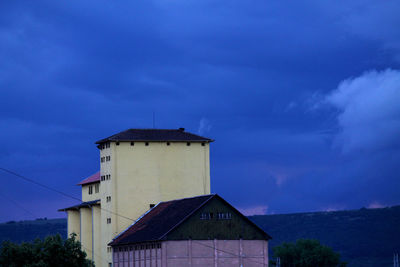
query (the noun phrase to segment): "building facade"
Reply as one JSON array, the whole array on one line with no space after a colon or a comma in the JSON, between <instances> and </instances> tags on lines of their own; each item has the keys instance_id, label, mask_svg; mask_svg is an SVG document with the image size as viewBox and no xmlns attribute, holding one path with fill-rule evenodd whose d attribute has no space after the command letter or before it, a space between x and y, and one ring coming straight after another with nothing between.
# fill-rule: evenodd
<instances>
[{"instance_id":1,"label":"building facade","mask_svg":"<svg viewBox=\"0 0 400 267\"><path fill-rule=\"evenodd\" d=\"M161 202L118 236L110 244L113 249L113 267L120 267L202 267L206 266L223 267L255 267L268 266L268 242L270 236L244 216L218 195L206 195L190 198Z\"/></svg>"},{"instance_id":2,"label":"building facade","mask_svg":"<svg viewBox=\"0 0 400 267\"><path fill-rule=\"evenodd\" d=\"M191 197L210 193L210 174L209 145L213 140L189 133L182 128L174 130L154 129L129 129L96 142L99 152L100 171L79 183L82 188L82 204L60 210L68 213L68 235L75 233L81 242L90 259L95 261L96 266L110 266L112 262L112 249L107 244L117 235L153 206L160 202L180 198Z\"/></svg>"}]
</instances>

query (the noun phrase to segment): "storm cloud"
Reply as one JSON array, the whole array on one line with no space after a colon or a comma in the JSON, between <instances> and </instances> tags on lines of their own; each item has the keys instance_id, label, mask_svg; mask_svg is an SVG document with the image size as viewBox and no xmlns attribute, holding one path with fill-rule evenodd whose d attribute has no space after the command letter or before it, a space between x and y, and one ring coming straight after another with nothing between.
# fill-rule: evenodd
<instances>
[{"instance_id":1,"label":"storm cloud","mask_svg":"<svg viewBox=\"0 0 400 267\"><path fill-rule=\"evenodd\" d=\"M0 165L79 198L80 192L75 183L99 170L98 153L94 141L129 128L152 128L154 113L156 128L184 128L216 140L211 146L211 190L248 213L275 213L383 206L399 204L400 198L397 192L400 155L398 137L399 130L400 6L398 1L351 0L346 2L309 0L300 2L286 1L163 1L50 0L28 1L0 1ZM60 217L57 208L75 204L75 201L26 183L2 172L0 193L8 204L0 206L0 221L38 217Z\"/></svg>"}]
</instances>

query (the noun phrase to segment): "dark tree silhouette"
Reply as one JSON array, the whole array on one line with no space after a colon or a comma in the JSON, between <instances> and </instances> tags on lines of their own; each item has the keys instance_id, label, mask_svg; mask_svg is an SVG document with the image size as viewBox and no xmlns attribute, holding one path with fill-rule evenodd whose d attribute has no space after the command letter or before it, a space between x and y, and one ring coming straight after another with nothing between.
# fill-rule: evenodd
<instances>
[{"instance_id":1,"label":"dark tree silhouette","mask_svg":"<svg viewBox=\"0 0 400 267\"><path fill-rule=\"evenodd\" d=\"M46 237L44 240L38 239L31 243L24 243L18 244L7 241L3 242L0 249L0 266L15 267L47 267L52 266L67 267L93 267L94 265L92 261L86 259L86 253L82 251L80 242L75 239L75 235L71 235L71 237L65 240L62 239L60 235Z\"/></svg>"},{"instance_id":2,"label":"dark tree silhouette","mask_svg":"<svg viewBox=\"0 0 400 267\"><path fill-rule=\"evenodd\" d=\"M348 265L344 262L341 262L339 253L334 252L331 248L320 244L319 240L300 239L295 243L287 243L285 242L281 245L273 248L274 256L276 258L280 258L280 266L283 267L339 267Z\"/></svg>"}]
</instances>

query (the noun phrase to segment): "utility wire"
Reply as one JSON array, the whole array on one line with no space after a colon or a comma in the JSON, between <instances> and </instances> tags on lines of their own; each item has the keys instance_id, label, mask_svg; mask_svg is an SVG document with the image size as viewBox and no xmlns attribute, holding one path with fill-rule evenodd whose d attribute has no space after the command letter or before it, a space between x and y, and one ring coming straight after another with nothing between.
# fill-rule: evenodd
<instances>
[{"instance_id":1,"label":"utility wire","mask_svg":"<svg viewBox=\"0 0 400 267\"><path fill-rule=\"evenodd\" d=\"M241 255L226 251L219 249L213 246L210 246L200 242L192 240L193 243L196 243L203 246L214 249L218 251L223 252L227 254L229 254L233 256L242 258L244 260L250 261L261 265L264 266L268 266L268 263L259 262L248 258L244 257Z\"/></svg>"},{"instance_id":2,"label":"utility wire","mask_svg":"<svg viewBox=\"0 0 400 267\"><path fill-rule=\"evenodd\" d=\"M25 176L19 174L15 172L5 168L0 167L0 171L1 170L8 173L20 178L28 182L32 183L36 185L44 188L51 191L55 192L64 196L68 198L82 202L82 200L78 198L58 190L38 182ZM109 210L105 209L100 206L100 209L120 217L123 218L127 219L133 222L137 221L133 219Z\"/></svg>"},{"instance_id":3,"label":"utility wire","mask_svg":"<svg viewBox=\"0 0 400 267\"><path fill-rule=\"evenodd\" d=\"M27 177L21 175L13 171L0 167L0 170L4 170L3 171L13 175L22 179L26 181L42 187L54 192L58 193L66 197L82 202L80 199L53 188L45 185L41 183L34 181L34 180ZM211 246L201 243L202 242L192 241L195 243L226 253L232 255L236 257L241 257L243 256L237 254L219 249L213 246ZM100 209L111 213L115 215L132 221L135 222L136 220L130 218L111 211L105 209L100 207ZM260 264L264 266L268 266L268 264L249 259L250 258L243 257L242 259L244 260L251 261L255 263ZM104 260L106 260L99 255L97 256L99 256ZM83 247L89 251L91 251L91 250Z\"/></svg>"},{"instance_id":4,"label":"utility wire","mask_svg":"<svg viewBox=\"0 0 400 267\"><path fill-rule=\"evenodd\" d=\"M14 200L6 196L4 193L0 192L0 196L4 199L9 200L7 201L11 202L17 207L23 210L27 213L28 213L33 216L34 219L39 217L34 214L34 213L29 210L25 208L17 202Z\"/></svg>"}]
</instances>

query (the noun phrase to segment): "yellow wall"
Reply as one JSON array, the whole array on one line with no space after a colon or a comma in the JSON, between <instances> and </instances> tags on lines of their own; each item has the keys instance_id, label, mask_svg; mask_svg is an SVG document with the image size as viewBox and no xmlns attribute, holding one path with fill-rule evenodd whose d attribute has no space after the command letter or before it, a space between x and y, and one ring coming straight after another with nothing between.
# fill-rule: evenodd
<instances>
[{"instance_id":1,"label":"yellow wall","mask_svg":"<svg viewBox=\"0 0 400 267\"><path fill-rule=\"evenodd\" d=\"M92 209L90 208L82 208L80 209L81 217L81 239L80 239L82 246L87 254L87 258L92 259Z\"/></svg>"},{"instance_id":2,"label":"yellow wall","mask_svg":"<svg viewBox=\"0 0 400 267\"><path fill-rule=\"evenodd\" d=\"M93 183L85 185L82 186L82 201L84 202L96 200L101 198L100 197L101 188L99 188L100 190L97 194L95 191L95 185L98 184L99 184L100 187L100 182L96 183ZM92 194L89 194L89 187L92 187Z\"/></svg>"},{"instance_id":3,"label":"yellow wall","mask_svg":"<svg viewBox=\"0 0 400 267\"><path fill-rule=\"evenodd\" d=\"M111 160L115 163L114 172L115 179L112 181L115 185L114 202L117 213L130 218L136 219L149 209L149 204L155 204L161 201L197 196L210 193L209 147L208 142L203 146L199 143L191 143L190 147L186 143L180 142L171 142L169 146L164 142L150 142L147 147L144 142L135 142L134 146L130 146L130 142L121 142L118 147L113 142L111 146L114 150ZM119 232L123 230L133 222L119 216L116 217L117 223L117 231Z\"/></svg>"},{"instance_id":4,"label":"yellow wall","mask_svg":"<svg viewBox=\"0 0 400 267\"><path fill-rule=\"evenodd\" d=\"M67 213L67 218L68 236L69 238L72 233L74 233L78 236L76 236L76 240L80 241L80 212L75 210L68 210Z\"/></svg>"},{"instance_id":5,"label":"yellow wall","mask_svg":"<svg viewBox=\"0 0 400 267\"><path fill-rule=\"evenodd\" d=\"M93 217L93 241L94 257L94 261L99 263L102 261L101 246L102 241L101 234L101 211L100 206L94 206L92 207L93 211L92 213Z\"/></svg>"}]
</instances>

